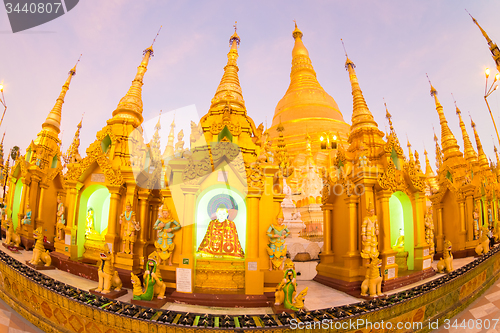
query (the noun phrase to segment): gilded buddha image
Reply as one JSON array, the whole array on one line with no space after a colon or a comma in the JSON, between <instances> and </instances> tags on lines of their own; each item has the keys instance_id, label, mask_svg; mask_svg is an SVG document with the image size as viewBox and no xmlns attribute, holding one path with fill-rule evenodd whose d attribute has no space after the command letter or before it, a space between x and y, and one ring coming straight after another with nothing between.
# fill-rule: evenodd
<instances>
[{"instance_id":1,"label":"gilded buddha image","mask_svg":"<svg viewBox=\"0 0 500 333\"><path fill-rule=\"evenodd\" d=\"M225 204L220 204L215 212L216 218L210 221L203 240L199 246L197 252L201 253L204 256L226 257L239 258L244 258L244 252L239 241L238 234L235 223L229 219L229 214L228 209Z\"/></svg>"}]
</instances>

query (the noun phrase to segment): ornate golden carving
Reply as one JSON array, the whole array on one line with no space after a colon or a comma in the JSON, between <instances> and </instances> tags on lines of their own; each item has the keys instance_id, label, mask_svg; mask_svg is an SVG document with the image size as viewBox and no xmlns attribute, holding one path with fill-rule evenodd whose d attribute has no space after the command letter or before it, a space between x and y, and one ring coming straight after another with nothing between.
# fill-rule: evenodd
<instances>
[{"instance_id":1,"label":"ornate golden carving","mask_svg":"<svg viewBox=\"0 0 500 333\"><path fill-rule=\"evenodd\" d=\"M380 186L381 187L386 190L391 190L389 191L395 192L398 185L396 178L396 168L391 158L387 158L388 162L386 170L383 174L379 176L378 182Z\"/></svg>"}]
</instances>

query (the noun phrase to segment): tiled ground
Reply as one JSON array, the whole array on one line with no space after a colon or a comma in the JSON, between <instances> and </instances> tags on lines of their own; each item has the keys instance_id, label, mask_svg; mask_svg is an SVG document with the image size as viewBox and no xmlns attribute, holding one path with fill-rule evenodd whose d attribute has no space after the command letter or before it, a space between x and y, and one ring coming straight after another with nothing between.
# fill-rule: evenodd
<instances>
[{"instance_id":1,"label":"tiled ground","mask_svg":"<svg viewBox=\"0 0 500 333\"><path fill-rule=\"evenodd\" d=\"M437 330L434 331L440 333L454 332L452 333L461 332L471 333L482 332L487 332L489 333L500 332L500 280L492 286L480 297L472 303L463 311L454 317L450 319L449 327L442 326Z\"/></svg>"},{"instance_id":2,"label":"tiled ground","mask_svg":"<svg viewBox=\"0 0 500 333\"><path fill-rule=\"evenodd\" d=\"M494 325L493 319L500 319L500 282L493 286L482 296L461 313L451 320L450 325L458 318L458 326L465 319L483 320L490 319L491 326L489 330L475 329L471 330L460 328L447 330L441 327L437 332L500 332L500 322L495 329L491 329ZM313 281L298 281L299 291L308 286L308 292L305 303L307 310L313 310L354 303L361 301L361 300ZM272 308L233 308L209 307L172 303L168 303L162 308L177 311L217 314L261 314L272 313ZM10 308L0 300L0 333L7 332L42 332ZM97 283L56 269L42 272L49 276L79 288L88 290L96 287ZM21 262L31 258L32 251L21 251L20 254L8 253ZM456 269L470 262L473 258L454 259L454 268ZM401 289L406 289L440 277L440 273L432 277ZM119 298L120 301L129 302L133 296L130 289L128 294ZM395 293L400 290L393 290L389 294ZM432 265L436 268L437 260Z\"/></svg>"},{"instance_id":3,"label":"tiled ground","mask_svg":"<svg viewBox=\"0 0 500 333\"><path fill-rule=\"evenodd\" d=\"M26 332L33 333L43 333L43 331L39 329L23 317L16 312L11 308L4 302L0 299L0 333L22 333Z\"/></svg>"}]
</instances>

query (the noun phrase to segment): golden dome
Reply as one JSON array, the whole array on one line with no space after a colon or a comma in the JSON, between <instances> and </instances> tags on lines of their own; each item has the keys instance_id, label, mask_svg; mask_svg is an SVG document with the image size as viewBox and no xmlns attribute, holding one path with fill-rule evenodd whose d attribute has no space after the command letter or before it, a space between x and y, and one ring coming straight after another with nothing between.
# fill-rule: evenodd
<instances>
[{"instance_id":1,"label":"golden dome","mask_svg":"<svg viewBox=\"0 0 500 333\"><path fill-rule=\"evenodd\" d=\"M269 132L271 138L277 137L279 133L275 130L281 121L285 128L285 139L289 138L286 145L291 145L292 151L294 147L298 149L300 145L298 141L303 141L303 134L306 127L311 135L313 143L313 151L315 146L319 146L319 138L323 132L341 133L344 140L349 130L349 125L345 122L337 104L333 98L322 88L318 81L307 50L302 41L303 34L296 26L293 35L295 42L292 52L292 65L290 77L290 85L284 96L279 102L276 107L271 128Z\"/></svg>"}]
</instances>

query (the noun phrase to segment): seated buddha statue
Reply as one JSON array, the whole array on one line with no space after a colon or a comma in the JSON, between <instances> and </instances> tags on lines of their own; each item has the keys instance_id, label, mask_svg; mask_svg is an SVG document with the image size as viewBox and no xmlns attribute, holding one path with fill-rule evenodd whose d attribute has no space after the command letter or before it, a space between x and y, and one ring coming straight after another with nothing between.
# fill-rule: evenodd
<instances>
[{"instance_id":1,"label":"seated buddha statue","mask_svg":"<svg viewBox=\"0 0 500 333\"><path fill-rule=\"evenodd\" d=\"M399 233L400 235L397 240L393 247L394 250L399 252L404 251L404 231L403 229L399 229Z\"/></svg>"},{"instance_id":2,"label":"seated buddha statue","mask_svg":"<svg viewBox=\"0 0 500 333\"><path fill-rule=\"evenodd\" d=\"M225 257L244 258L244 252L239 241L238 235L235 223L228 219L228 210L222 203L216 210L217 219L211 220L209 224L203 240L198 248L198 252L205 256Z\"/></svg>"}]
</instances>

